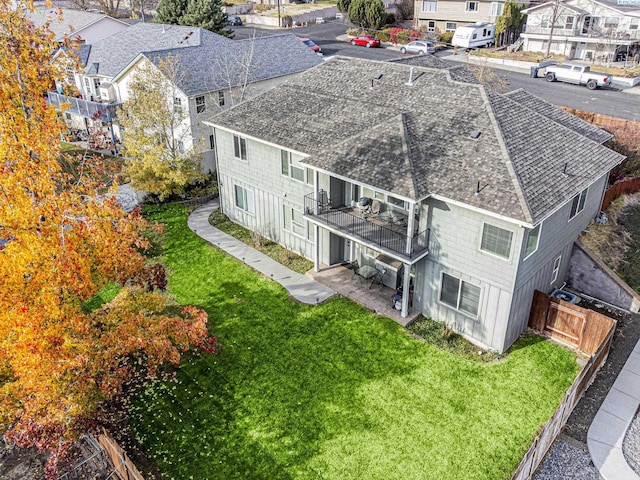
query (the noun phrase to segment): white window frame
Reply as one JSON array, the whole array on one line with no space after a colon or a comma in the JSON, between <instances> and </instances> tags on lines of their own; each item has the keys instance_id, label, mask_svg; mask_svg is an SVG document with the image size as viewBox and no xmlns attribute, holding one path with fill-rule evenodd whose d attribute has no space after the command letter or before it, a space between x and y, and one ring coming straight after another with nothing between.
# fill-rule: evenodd
<instances>
[{"instance_id":1,"label":"white window frame","mask_svg":"<svg viewBox=\"0 0 640 480\"><path fill-rule=\"evenodd\" d=\"M528 229L526 232L524 245L525 247L525 254L524 261L530 257L538 250L542 228L542 222L532 229ZM535 246L531 252L527 253L527 251L529 244L529 239L532 233L536 231L537 229L537 235L536 239Z\"/></svg>"},{"instance_id":2,"label":"white window frame","mask_svg":"<svg viewBox=\"0 0 640 480\"><path fill-rule=\"evenodd\" d=\"M304 183L306 178L306 173L305 168L294 164L291 152L285 150L281 150L281 174L290 178L295 181L299 182ZM301 173L301 178L294 177L294 172ZM285 174L285 166L287 171Z\"/></svg>"},{"instance_id":3,"label":"white window frame","mask_svg":"<svg viewBox=\"0 0 640 480\"><path fill-rule=\"evenodd\" d=\"M568 30L572 30L574 29L575 21L575 16L571 15L567 15L564 20L564 29Z\"/></svg>"},{"instance_id":4,"label":"white window frame","mask_svg":"<svg viewBox=\"0 0 640 480\"><path fill-rule=\"evenodd\" d=\"M218 94L218 104L220 107L224 107L225 105L225 95L224 91L219 91Z\"/></svg>"},{"instance_id":5,"label":"white window frame","mask_svg":"<svg viewBox=\"0 0 640 480\"><path fill-rule=\"evenodd\" d=\"M428 32L432 33L436 31L436 21L428 21L427 24L427 32Z\"/></svg>"},{"instance_id":6,"label":"white window frame","mask_svg":"<svg viewBox=\"0 0 640 480\"><path fill-rule=\"evenodd\" d=\"M479 250L482 252L504 260L510 260L513 247L513 240L514 236L513 231L485 222L483 222L483 225L480 238L480 245ZM494 228L502 232L507 232L509 235L509 240L508 255L504 256L500 253L483 247L484 242L485 238L485 232L488 227Z\"/></svg>"},{"instance_id":7,"label":"white window frame","mask_svg":"<svg viewBox=\"0 0 640 480\"><path fill-rule=\"evenodd\" d=\"M241 210L250 214L255 214L255 207L254 194L253 189L248 188L235 184L234 185L234 203L235 207Z\"/></svg>"},{"instance_id":8,"label":"white window frame","mask_svg":"<svg viewBox=\"0 0 640 480\"><path fill-rule=\"evenodd\" d=\"M574 218L580 213L584 210L584 208L588 194L588 187L587 187L573 197L571 203L571 207L569 217L569 222Z\"/></svg>"},{"instance_id":9,"label":"white window frame","mask_svg":"<svg viewBox=\"0 0 640 480\"><path fill-rule=\"evenodd\" d=\"M201 114L205 112L206 110L206 98L204 95L200 96L195 97L195 101L196 111L197 114Z\"/></svg>"},{"instance_id":10,"label":"white window frame","mask_svg":"<svg viewBox=\"0 0 640 480\"><path fill-rule=\"evenodd\" d=\"M455 31L457 28L457 22L446 22L445 27L445 32L455 32Z\"/></svg>"},{"instance_id":11,"label":"white window frame","mask_svg":"<svg viewBox=\"0 0 640 480\"><path fill-rule=\"evenodd\" d=\"M445 272L441 272L440 291L438 297L438 301L442 304L459 312L473 319L477 319L479 315L482 296L482 288L479 286L450 274ZM456 305L453 305L442 299L443 287L445 279L445 276L450 277L458 282L458 288L456 301ZM476 312L471 312L462 308L463 292L463 287L468 286L478 290L477 299Z\"/></svg>"},{"instance_id":12,"label":"white window frame","mask_svg":"<svg viewBox=\"0 0 640 480\"><path fill-rule=\"evenodd\" d=\"M493 2L491 3L490 12L490 16L497 17L499 17L502 13L504 4L501 2Z\"/></svg>"},{"instance_id":13,"label":"white window frame","mask_svg":"<svg viewBox=\"0 0 640 480\"><path fill-rule=\"evenodd\" d=\"M437 12L437 0L422 0L422 12Z\"/></svg>"},{"instance_id":14,"label":"white window frame","mask_svg":"<svg viewBox=\"0 0 640 480\"><path fill-rule=\"evenodd\" d=\"M247 161L247 143L246 138L236 134L233 135L234 151L234 157L243 161Z\"/></svg>"},{"instance_id":15,"label":"white window frame","mask_svg":"<svg viewBox=\"0 0 640 480\"><path fill-rule=\"evenodd\" d=\"M640 19L636 18L630 18L629 26L629 30L638 30L639 28L640 23Z\"/></svg>"},{"instance_id":16,"label":"white window frame","mask_svg":"<svg viewBox=\"0 0 640 480\"><path fill-rule=\"evenodd\" d=\"M477 1L467 1L465 7L465 11L468 12L477 12L479 8L479 2ZM473 4L473 9L472 7Z\"/></svg>"},{"instance_id":17,"label":"white window frame","mask_svg":"<svg viewBox=\"0 0 640 480\"><path fill-rule=\"evenodd\" d=\"M307 234L306 231L306 223L303 217L302 211L298 210L294 208L290 208L290 232L294 235L306 239ZM295 213L299 214L299 221L297 221L293 218Z\"/></svg>"},{"instance_id":18,"label":"white window frame","mask_svg":"<svg viewBox=\"0 0 640 480\"><path fill-rule=\"evenodd\" d=\"M561 264L562 255L560 255L554 259L552 271L552 278L550 284L554 284L556 281L558 277Z\"/></svg>"}]
</instances>

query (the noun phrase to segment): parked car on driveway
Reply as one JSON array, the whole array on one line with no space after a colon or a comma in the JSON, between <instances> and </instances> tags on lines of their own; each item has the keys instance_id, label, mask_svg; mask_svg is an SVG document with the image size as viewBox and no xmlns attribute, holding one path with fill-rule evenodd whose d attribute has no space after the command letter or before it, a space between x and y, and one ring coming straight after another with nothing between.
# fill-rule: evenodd
<instances>
[{"instance_id":1,"label":"parked car on driveway","mask_svg":"<svg viewBox=\"0 0 640 480\"><path fill-rule=\"evenodd\" d=\"M545 68L545 77L547 81L552 82L556 80L581 85L586 85L588 89L593 90L598 87L609 86L612 80L611 75L590 71L590 67L585 65L568 63L558 65L550 65Z\"/></svg>"},{"instance_id":2,"label":"parked car on driveway","mask_svg":"<svg viewBox=\"0 0 640 480\"><path fill-rule=\"evenodd\" d=\"M368 48L371 47L380 47L381 43L378 39L370 35L361 35L351 39L350 44L356 46L364 46Z\"/></svg>"},{"instance_id":3,"label":"parked car on driveway","mask_svg":"<svg viewBox=\"0 0 640 480\"><path fill-rule=\"evenodd\" d=\"M229 15L227 19L227 23L230 25L237 26L241 26L243 23L240 17L235 15Z\"/></svg>"},{"instance_id":4,"label":"parked car on driveway","mask_svg":"<svg viewBox=\"0 0 640 480\"><path fill-rule=\"evenodd\" d=\"M311 40L307 38L301 37L296 37L313 51L317 53L321 53L321 47L316 44Z\"/></svg>"},{"instance_id":5,"label":"parked car on driveway","mask_svg":"<svg viewBox=\"0 0 640 480\"><path fill-rule=\"evenodd\" d=\"M406 54L404 53L430 54L434 54L436 50L434 45L432 42L424 41L414 41L402 46L400 49L401 53Z\"/></svg>"}]
</instances>

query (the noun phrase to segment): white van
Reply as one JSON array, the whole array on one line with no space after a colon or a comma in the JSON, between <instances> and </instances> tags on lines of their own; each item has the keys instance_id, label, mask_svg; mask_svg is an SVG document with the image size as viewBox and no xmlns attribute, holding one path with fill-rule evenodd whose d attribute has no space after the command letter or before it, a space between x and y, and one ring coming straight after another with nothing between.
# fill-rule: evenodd
<instances>
[{"instance_id":1,"label":"white van","mask_svg":"<svg viewBox=\"0 0 640 480\"><path fill-rule=\"evenodd\" d=\"M493 45L494 41L495 28L495 24L486 22L478 22L478 23L462 26L457 28L452 39L452 46L468 49L489 46Z\"/></svg>"}]
</instances>

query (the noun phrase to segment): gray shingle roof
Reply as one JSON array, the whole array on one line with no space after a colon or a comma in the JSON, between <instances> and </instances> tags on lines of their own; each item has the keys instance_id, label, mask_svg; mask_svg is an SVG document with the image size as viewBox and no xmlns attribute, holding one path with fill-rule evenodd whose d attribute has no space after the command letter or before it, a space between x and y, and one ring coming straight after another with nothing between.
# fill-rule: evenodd
<instances>
[{"instance_id":1,"label":"gray shingle roof","mask_svg":"<svg viewBox=\"0 0 640 480\"><path fill-rule=\"evenodd\" d=\"M54 33L57 40L62 40L65 34L70 34L72 30L75 31L80 30L106 17L105 14L65 8L62 9L63 17L61 23L57 18L57 14L54 8L43 7L39 7L35 12L26 12L26 16L37 26L43 25L47 20L51 20L50 29Z\"/></svg>"},{"instance_id":2,"label":"gray shingle roof","mask_svg":"<svg viewBox=\"0 0 640 480\"><path fill-rule=\"evenodd\" d=\"M526 107L594 141L602 144L611 138L611 134L551 104L521 89L504 94L509 98Z\"/></svg>"},{"instance_id":3,"label":"gray shingle roof","mask_svg":"<svg viewBox=\"0 0 640 480\"><path fill-rule=\"evenodd\" d=\"M201 46L203 34L203 29L187 26L167 25L144 23L139 23L94 43L86 65L86 73L90 75L98 75L113 78L123 69L140 53L171 49L177 50ZM208 41L220 45L233 41L210 32L204 31Z\"/></svg>"},{"instance_id":4,"label":"gray shingle roof","mask_svg":"<svg viewBox=\"0 0 640 480\"><path fill-rule=\"evenodd\" d=\"M117 76L141 53L156 64L170 56L178 58L185 73L178 86L188 97L228 88L239 83L239 75L246 58L251 57L250 83L299 72L322 63L322 59L291 34L286 34L235 41L200 28L184 26L138 23L124 30L93 44L85 65L87 75L98 75L110 78Z\"/></svg>"},{"instance_id":5,"label":"gray shingle roof","mask_svg":"<svg viewBox=\"0 0 640 480\"><path fill-rule=\"evenodd\" d=\"M174 56L178 55L184 71L189 73L181 81L179 87L186 95L191 96L224 89L240 84L242 80L240 76L245 65L250 65L249 82L255 82L300 72L322 63L322 59L291 34L286 34L235 41L226 40L222 44L217 40L221 37L206 31L202 31L202 44L198 48L162 50L145 54L155 65L170 55Z\"/></svg>"},{"instance_id":6,"label":"gray shingle roof","mask_svg":"<svg viewBox=\"0 0 640 480\"><path fill-rule=\"evenodd\" d=\"M622 160L622 156L536 112L507 96L486 92L482 85L453 81L449 71L415 67L413 86L407 86L410 67L397 62L379 62L337 57L210 119L211 123L310 155L304 162L321 169L409 199L419 199L435 194L524 222L536 223ZM468 136L472 130L483 132L477 141ZM566 162L571 175L565 179L561 171ZM475 196L478 181L482 192Z\"/></svg>"}]
</instances>

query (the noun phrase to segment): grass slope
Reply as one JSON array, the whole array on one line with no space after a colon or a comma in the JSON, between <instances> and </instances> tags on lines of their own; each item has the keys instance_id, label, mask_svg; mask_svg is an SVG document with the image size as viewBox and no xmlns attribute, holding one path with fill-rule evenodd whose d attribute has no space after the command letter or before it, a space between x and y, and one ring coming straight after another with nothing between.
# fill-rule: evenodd
<instances>
[{"instance_id":1,"label":"grass slope","mask_svg":"<svg viewBox=\"0 0 640 480\"><path fill-rule=\"evenodd\" d=\"M462 358L412 338L395 322L374 315L346 299L336 299L312 308L289 301L285 290L196 237L186 226L186 212L177 206L150 214L152 219L167 223L167 238L163 256L172 272L168 288L182 304L197 304L208 310L211 326L221 344L220 354L196 356L180 367L175 382L159 383L143 392L135 399L131 425L145 447L154 455L166 478L185 479L508 479L542 424L548 419L578 370L572 353L533 336L522 339L504 361L492 364Z\"/></svg>"}]
</instances>

